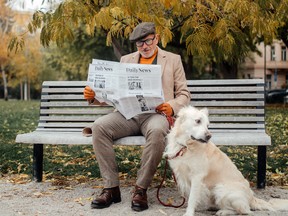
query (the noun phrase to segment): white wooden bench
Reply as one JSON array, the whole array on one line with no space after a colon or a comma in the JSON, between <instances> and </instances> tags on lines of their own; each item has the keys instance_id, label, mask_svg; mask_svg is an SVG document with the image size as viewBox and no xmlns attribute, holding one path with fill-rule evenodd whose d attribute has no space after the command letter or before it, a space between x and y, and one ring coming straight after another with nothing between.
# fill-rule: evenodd
<instances>
[{"instance_id":1,"label":"white wooden bench","mask_svg":"<svg viewBox=\"0 0 288 216\"><path fill-rule=\"evenodd\" d=\"M265 188L266 170L266 146L271 144L271 138L265 133L264 90L264 80L260 79L236 79L234 80L188 80L188 86L191 93L191 105L198 107L206 107L209 109L211 122L210 129L212 133L212 141L217 145L254 145L258 147L257 188ZM86 81L45 81L42 86L42 90L40 110L40 117L37 129L30 133L16 135L16 143L21 143L34 144L33 159L33 176L36 181L42 181L43 161L43 144L67 144L88 145L92 144L92 138L83 136L81 132L84 127L91 125L95 119L112 111L112 107L89 106L87 102L83 97L83 90L86 84ZM114 141L118 145L145 145L145 139L141 136L131 136Z\"/></svg>"}]
</instances>

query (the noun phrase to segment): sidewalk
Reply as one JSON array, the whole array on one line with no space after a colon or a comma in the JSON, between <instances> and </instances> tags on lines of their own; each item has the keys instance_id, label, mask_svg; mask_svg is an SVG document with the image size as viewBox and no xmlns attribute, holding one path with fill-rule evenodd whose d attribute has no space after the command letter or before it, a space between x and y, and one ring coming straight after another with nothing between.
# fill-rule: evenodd
<instances>
[{"instance_id":1,"label":"sidewalk","mask_svg":"<svg viewBox=\"0 0 288 216\"><path fill-rule=\"evenodd\" d=\"M108 208L100 210L98 209L91 209L90 206L91 201L95 196L101 192L101 188L97 187L95 183L90 182L67 187L61 186L52 186L50 182L38 183L32 182L24 184L13 184L4 179L0 179L0 216L17 216L21 215L38 216L95 216L131 216L135 215L148 216L163 216L167 215L172 216L179 216L185 213L186 204L182 207L177 209L163 206L160 204L156 197L157 188L148 189L149 209L142 212L135 212L131 210L130 204L132 187L121 187L122 201L121 203L113 204ZM271 198L281 198L288 199L288 190L277 187L268 187L264 190L255 190L256 196L267 200ZM161 194L166 194L160 199L166 202L166 199L182 201L176 189L174 188L161 188ZM283 216L288 214L287 212L278 213L266 212L255 212L254 215L272 215ZM198 216L209 215L213 215L216 213L212 211L203 211L195 213Z\"/></svg>"}]
</instances>

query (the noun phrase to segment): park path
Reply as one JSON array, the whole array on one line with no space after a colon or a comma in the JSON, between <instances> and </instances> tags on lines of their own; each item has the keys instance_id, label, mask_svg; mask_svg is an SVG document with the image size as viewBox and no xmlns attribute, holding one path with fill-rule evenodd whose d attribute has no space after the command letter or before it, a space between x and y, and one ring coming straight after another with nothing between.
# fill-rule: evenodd
<instances>
[{"instance_id":1,"label":"park path","mask_svg":"<svg viewBox=\"0 0 288 216\"><path fill-rule=\"evenodd\" d=\"M97 215L102 216L131 216L135 215L148 216L163 216L167 215L172 216L179 216L185 213L185 206L178 209L161 206L156 197L156 188L148 189L149 209L140 213L131 211L130 204L131 191L133 187L129 186L121 187L122 201L123 202L111 205L110 208L99 210L90 208L90 204L93 197L101 191L101 182L86 182L81 184L77 184L73 186L54 186L49 182L38 183L32 182L17 184L13 183L7 179L3 178L0 181L0 216L17 216L21 215L38 216L93 216ZM268 187L264 190L255 190L256 196L267 200L271 198L281 198L288 199L288 188L272 187ZM178 192L173 188L161 188L162 200L168 199L181 201ZM265 212L255 212L254 215L260 216L268 215L287 216L288 212L277 213ZM196 216L213 215L216 213L212 211L203 211L197 212Z\"/></svg>"}]
</instances>

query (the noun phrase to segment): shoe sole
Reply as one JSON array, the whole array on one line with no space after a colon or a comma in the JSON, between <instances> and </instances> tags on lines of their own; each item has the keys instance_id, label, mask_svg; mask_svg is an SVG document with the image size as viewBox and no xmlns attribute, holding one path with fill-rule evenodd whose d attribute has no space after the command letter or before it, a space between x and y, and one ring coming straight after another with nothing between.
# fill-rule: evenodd
<instances>
[{"instance_id":1,"label":"shoe sole","mask_svg":"<svg viewBox=\"0 0 288 216\"><path fill-rule=\"evenodd\" d=\"M121 197L120 199L114 200L108 205L103 206L94 204L92 202L91 207L93 209L101 209L111 207L109 206L113 203L117 203L121 202Z\"/></svg>"},{"instance_id":2,"label":"shoe sole","mask_svg":"<svg viewBox=\"0 0 288 216\"><path fill-rule=\"evenodd\" d=\"M136 206L131 206L132 210L137 211L135 212L140 212L148 209L148 205L147 207L141 207L143 208Z\"/></svg>"}]
</instances>

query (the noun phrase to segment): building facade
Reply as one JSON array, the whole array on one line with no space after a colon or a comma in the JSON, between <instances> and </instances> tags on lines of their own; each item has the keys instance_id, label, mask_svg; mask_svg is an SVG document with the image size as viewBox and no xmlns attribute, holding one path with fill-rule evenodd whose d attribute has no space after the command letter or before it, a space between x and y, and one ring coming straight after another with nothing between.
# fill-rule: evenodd
<instances>
[{"instance_id":1,"label":"building facade","mask_svg":"<svg viewBox=\"0 0 288 216\"><path fill-rule=\"evenodd\" d=\"M280 41L274 41L273 44L265 46L262 42L258 47L258 49L261 53L261 57L256 53L251 54L251 57L246 59L245 63L240 66L239 72L240 78L266 78L266 86L267 90L276 89L286 89L288 86L288 50L284 43Z\"/></svg>"}]
</instances>

